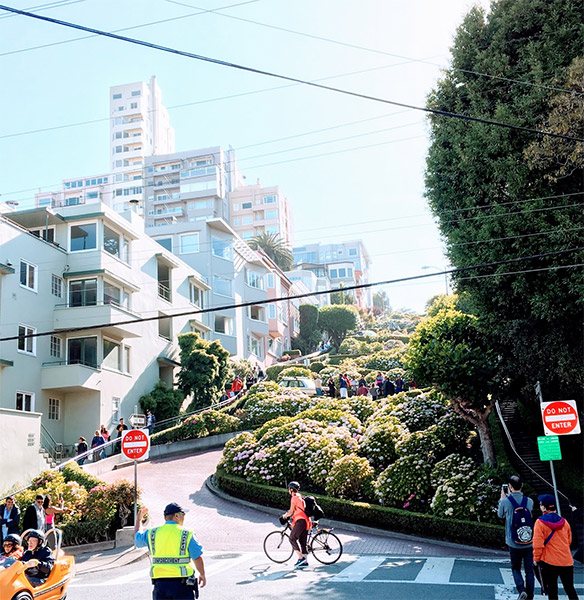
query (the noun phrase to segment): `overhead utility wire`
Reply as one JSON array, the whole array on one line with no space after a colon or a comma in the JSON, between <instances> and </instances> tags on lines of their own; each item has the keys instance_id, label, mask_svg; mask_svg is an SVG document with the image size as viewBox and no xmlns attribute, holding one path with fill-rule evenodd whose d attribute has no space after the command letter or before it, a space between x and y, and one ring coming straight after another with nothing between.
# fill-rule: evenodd
<instances>
[{"instance_id":1,"label":"overhead utility wire","mask_svg":"<svg viewBox=\"0 0 584 600\"><path fill-rule=\"evenodd\" d=\"M584 250L584 246L521 257L517 257L495 262L458 268L427 274L375 282L292 295L256 301L244 302L201 309L185 311L168 315L163 315L126 320L113 323L105 323L96 325L62 329L31 334L11 336L0 338L0 342L46 336L56 334L70 333L100 329L114 325L129 325L144 322L159 321L163 319L209 313L253 306L261 306L278 302L312 297L340 291L344 292L362 289L367 289L378 286L417 280L440 275L449 275L466 272L478 269L489 268L531 260L556 256L577 252Z\"/></svg>"},{"instance_id":2,"label":"overhead utility wire","mask_svg":"<svg viewBox=\"0 0 584 600\"><path fill-rule=\"evenodd\" d=\"M63 7L74 4L82 3L87 0L61 0L59 1L53 2L46 4L37 5L35 6L27 7L26 10L50 10ZM12 18L17 15L11 14L0 16L0 19Z\"/></svg>"},{"instance_id":3,"label":"overhead utility wire","mask_svg":"<svg viewBox=\"0 0 584 600\"><path fill-rule=\"evenodd\" d=\"M285 32L304 37L339 45L372 53L380 54L396 58L405 59L412 62L417 62L433 66L442 67L442 65L431 62L425 59L417 59L383 51L333 39L306 33L245 18L221 13L221 9L217 9L212 11L208 11L220 16L227 18L257 25L263 27ZM559 92L574 93L569 90L523 80L514 79L461 68L451 67L451 71L457 71L503 81L521 84ZM190 8L200 9L200 7L174 0L165 0L170 3Z\"/></svg>"},{"instance_id":4,"label":"overhead utility wire","mask_svg":"<svg viewBox=\"0 0 584 600\"><path fill-rule=\"evenodd\" d=\"M333 87L290 76L254 68L215 58L209 57L138 39L120 35L89 27L24 11L4 5L0 5L0 9L20 15L54 24L87 32L160 51L243 71L301 84L318 89L322 89L352 97L398 106L437 115L489 125L551 137L573 141L584 142L584 138L579 138L530 128L456 113L412 105Z\"/></svg>"}]
</instances>

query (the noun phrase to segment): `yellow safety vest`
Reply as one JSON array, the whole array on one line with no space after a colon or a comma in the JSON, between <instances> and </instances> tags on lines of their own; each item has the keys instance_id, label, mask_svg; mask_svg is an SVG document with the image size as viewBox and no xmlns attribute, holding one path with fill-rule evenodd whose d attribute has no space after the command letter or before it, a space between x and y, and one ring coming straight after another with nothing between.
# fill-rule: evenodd
<instances>
[{"instance_id":1,"label":"yellow safety vest","mask_svg":"<svg viewBox=\"0 0 584 600\"><path fill-rule=\"evenodd\" d=\"M164 578L181 578L188 577L194 573L188 553L188 545L192 537L192 532L184 529L174 522L152 529L148 533L148 544L151 556L151 578L155 579Z\"/></svg>"}]
</instances>

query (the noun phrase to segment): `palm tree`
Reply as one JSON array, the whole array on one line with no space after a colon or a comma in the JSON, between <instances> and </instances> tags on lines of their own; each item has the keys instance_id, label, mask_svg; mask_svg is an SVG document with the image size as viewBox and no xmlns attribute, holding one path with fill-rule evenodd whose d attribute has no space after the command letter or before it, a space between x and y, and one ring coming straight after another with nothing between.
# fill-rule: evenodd
<instances>
[{"instance_id":1,"label":"palm tree","mask_svg":"<svg viewBox=\"0 0 584 600\"><path fill-rule=\"evenodd\" d=\"M248 245L255 250L260 249L264 251L270 259L272 259L282 271L287 271L291 269L293 262L293 255L288 245L282 240L278 234L266 232L262 232L257 234L248 241Z\"/></svg>"}]
</instances>

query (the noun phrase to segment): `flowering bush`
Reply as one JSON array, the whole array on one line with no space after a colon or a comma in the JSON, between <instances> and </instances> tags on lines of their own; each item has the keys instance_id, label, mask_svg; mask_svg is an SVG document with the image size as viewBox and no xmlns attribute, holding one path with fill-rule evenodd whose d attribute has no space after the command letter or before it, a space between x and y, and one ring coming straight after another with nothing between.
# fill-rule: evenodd
<instances>
[{"instance_id":1,"label":"flowering bush","mask_svg":"<svg viewBox=\"0 0 584 600\"><path fill-rule=\"evenodd\" d=\"M353 455L348 455L337 459L332 466L330 473L326 479L326 491L329 495L340 498L358 500L365 499L371 496L372 485L374 472L368 461L364 458Z\"/></svg>"},{"instance_id":2,"label":"flowering bush","mask_svg":"<svg viewBox=\"0 0 584 600\"><path fill-rule=\"evenodd\" d=\"M401 349L394 349L390 350L383 350L368 356L362 357L358 360L358 366L374 370L384 372L397 368L403 368L403 361L402 357L403 353Z\"/></svg>"},{"instance_id":3,"label":"flowering bush","mask_svg":"<svg viewBox=\"0 0 584 600\"><path fill-rule=\"evenodd\" d=\"M183 440L192 439L234 431L241 429L242 423L240 419L222 412L213 410L209 410L189 416L180 424L168 429L152 435L152 444L160 444Z\"/></svg>"},{"instance_id":4,"label":"flowering bush","mask_svg":"<svg viewBox=\"0 0 584 600\"><path fill-rule=\"evenodd\" d=\"M446 402L443 396L437 393L429 394L424 394L417 389L415 395L410 392L404 393L404 400L396 406L393 412L394 416L407 426L411 432L423 430L436 423L438 419L446 413Z\"/></svg>"},{"instance_id":5,"label":"flowering bush","mask_svg":"<svg viewBox=\"0 0 584 600\"><path fill-rule=\"evenodd\" d=\"M252 423L261 424L280 416L294 416L303 410L310 407L311 400L308 396L300 394L286 394L280 393L280 395L271 394L264 397L263 395L256 395L247 401L245 407L249 419Z\"/></svg>"},{"instance_id":6,"label":"flowering bush","mask_svg":"<svg viewBox=\"0 0 584 600\"><path fill-rule=\"evenodd\" d=\"M351 434L360 434L362 431L362 425L359 419L345 411L339 410L322 409L316 408L310 408L299 413L296 418L299 419L310 419L331 425L342 426L348 428Z\"/></svg>"},{"instance_id":7,"label":"flowering bush","mask_svg":"<svg viewBox=\"0 0 584 600\"><path fill-rule=\"evenodd\" d=\"M406 456L400 458L381 473L375 483L375 488L378 498L384 505L422 511L427 510L430 494L430 467L424 459L416 456Z\"/></svg>"},{"instance_id":8,"label":"flowering bush","mask_svg":"<svg viewBox=\"0 0 584 600\"><path fill-rule=\"evenodd\" d=\"M288 423L266 431L259 441L261 446L274 446L284 441L301 433L312 433L321 434L325 427L323 423L314 420L306 419L293 420Z\"/></svg>"},{"instance_id":9,"label":"flowering bush","mask_svg":"<svg viewBox=\"0 0 584 600\"><path fill-rule=\"evenodd\" d=\"M466 477L475 477L477 468L472 458L464 457L458 454L451 454L437 463L432 470L430 478L432 487L436 489L447 480L456 474L462 474Z\"/></svg>"},{"instance_id":10,"label":"flowering bush","mask_svg":"<svg viewBox=\"0 0 584 600\"><path fill-rule=\"evenodd\" d=\"M256 429L253 433L254 437L258 440L262 438L265 433L272 429L276 429L293 421L294 417L285 416L281 416L264 423L260 428Z\"/></svg>"},{"instance_id":11,"label":"flowering bush","mask_svg":"<svg viewBox=\"0 0 584 600\"><path fill-rule=\"evenodd\" d=\"M444 446L435 433L435 426L422 431L416 431L406 436L396 444L396 451L399 457L412 455L424 459L429 465L433 465L444 451Z\"/></svg>"},{"instance_id":12,"label":"flowering bush","mask_svg":"<svg viewBox=\"0 0 584 600\"><path fill-rule=\"evenodd\" d=\"M305 367L299 366L291 366L282 370L277 376L277 381L280 382L283 377L307 377L312 378L313 374L311 370Z\"/></svg>"},{"instance_id":13,"label":"flowering bush","mask_svg":"<svg viewBox=\"0 0 584 600\"><path fill-rule=\"evenodd\" d=\"M451 407L447 407L445 414L439 418L436 424L436 434L445 446L447 453L459 452L463 450L467 447L470 437L476 435L476 432L471 431L472 427L470 423L462 417L455 413Z\"/></svg>"},{"instance_id":14,"label":"flowering bush","mask_svg":"<svg viewBox=\"0 0 584 600\"><path fill-rule=\"evenodd\" d=\"M285 458L280 447L265 447L257 450L252 454L244 468L244 477L250 481L263 484L270 483L277 485L285 485L284 468L283 462Z\"/></svg>"},{"instance_id":15,"label":"flowering bush","mask_svg":"<svg viewBox=\"0 0 584 600\"><path fill-rule=\"evenodd\" d=\"M323 438L326 442L312 454L308 467L308 475L310 480L321 489L324 489L328 477L335 462L343 456L343 451L339 446L334 439L329 439L329 436L325 434Z\"/></svg>"},{"instance_id":16,"label":"flowering bush","mask_svg":"<svg viewBox=\"0 0 584 600\"><path fill-rule=\"evenodd\" d=\"M243 475L245 467L249 459L258 448L256 437L252 434L248 432L242 432L226 442L219 465L219 466L229 473L236 475Z\"/></svg>"},{"instance_id":17,"label":"flowering bush","mask_svg":"<svg viewBox=\"0 0 584 600\"><path fill-rule=\"evenodd\" d=\"M376 472L383 470L397 458L396 448L396 444L406 435L407 431L396 418L385 416L376 419L375 416L367 421L366 428L363 434L359 441L359 454L367 459L373 467Z\"/></svg>"},{"instance_id":18,"label":"flowering bush","mask_svg":"<svg viewBox=\"0 0 584 600\"><path fill-rule=\"evenodd\" d=\"M355 454L358 452L360 435L352 435L350 431L346 427L331 425L326 428L322 433L322 435L326 436L335 441L338 446L344 454Z\"/></svg>"}]
</instances>

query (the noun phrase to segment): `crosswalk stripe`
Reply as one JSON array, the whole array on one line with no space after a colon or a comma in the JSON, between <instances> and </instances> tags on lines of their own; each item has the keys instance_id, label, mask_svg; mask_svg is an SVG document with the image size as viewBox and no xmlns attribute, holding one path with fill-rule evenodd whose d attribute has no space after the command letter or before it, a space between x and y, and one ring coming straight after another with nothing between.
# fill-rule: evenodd
<instances>
[{"instance_id":1,"label":"crosswalk stripe","mask_svg":"<svg viewBox=\"0 0 584 600\"><path fill-rule=\"evenodd\" d=\"M438 584L449 583L452 570L454 566L455 558L435 558L427 558L422 568L414 580L415 583L436 583Z\"/></svg>"},{"instance_id":2,"label":"crosswalk stripe","mask_svg":"<svg viewBox=\"0 0 584 600\"><path fill-rule=\"evenodd\" d=\"M356 582L361 581L382 564L386 560L386 556L376 556L364 556L360 557L339 573L328 580L331 582Z\"/></svg>"}]
</instances>

